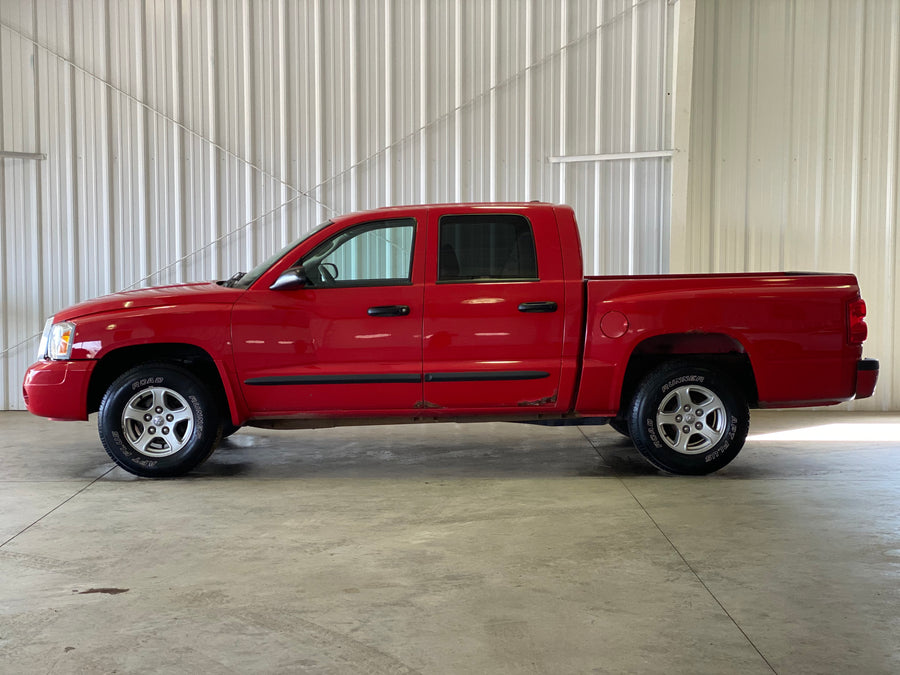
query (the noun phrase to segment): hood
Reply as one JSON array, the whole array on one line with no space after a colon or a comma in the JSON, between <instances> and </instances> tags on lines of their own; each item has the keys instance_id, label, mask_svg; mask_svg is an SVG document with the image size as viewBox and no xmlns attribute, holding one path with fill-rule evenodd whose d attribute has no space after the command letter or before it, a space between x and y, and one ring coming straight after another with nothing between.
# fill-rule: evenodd
<instances>
[{"instance_id":1,"label":"hood","mask_svg":"<svg viewBox=\"0 0 900 675\"><path fill-rule=\"evenodd\" d=\"M147 288L116 293L80 303L56 313L53 319L58 322L100 313L113 312L166 305L203 304L225 303L232 304L244 292L243 290L221 286L214 282L204 282Z\"/></svg>"}]
</instances>

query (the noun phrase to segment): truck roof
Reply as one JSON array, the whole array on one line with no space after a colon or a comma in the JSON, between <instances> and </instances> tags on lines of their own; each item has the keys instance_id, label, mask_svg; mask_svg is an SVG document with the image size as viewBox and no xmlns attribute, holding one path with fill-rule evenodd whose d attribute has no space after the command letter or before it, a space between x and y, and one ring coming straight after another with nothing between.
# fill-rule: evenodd
<instances>
[{"instance_id":1,"label":"truck roof","mask_svg":"<svg viewBox=\"0 0 900 675\"><path fill-rule=\"evenodd\" d=\"M431 209L446 210L450 209L456 210L460 213L469 213L483 209L491 210L500 209L513 209L518 210L540 208L552 208L558 205L549 202L535 201L465 202L453 202L433 204L415 204L387 206L369 210L350 212L333 217L331 222L340 222L346 219L356 219L360 217L381 216L399 214L407 215L411 212L420 211L426 211Z\"/></svg>"}]
</instances>

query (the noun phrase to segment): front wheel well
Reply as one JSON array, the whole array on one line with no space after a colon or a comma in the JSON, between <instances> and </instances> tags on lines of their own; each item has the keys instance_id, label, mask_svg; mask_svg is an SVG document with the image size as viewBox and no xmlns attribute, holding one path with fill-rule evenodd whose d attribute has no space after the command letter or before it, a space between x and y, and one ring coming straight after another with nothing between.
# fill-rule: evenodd
<instances>
[{"instance_id":1,"label":"front wheel well","mask_svg":"<svg viewBox=\"0 0 900 675\"><path fill-rule=\"evenodd\" d=\"M223 416L230 419L227 399L222 381L213 358L203 349L194 345L175 343L161 343L124 347L110 352L101 358L93 370L88 388L87 407L88 413L98 412L104 394L116 378L128 370L143 363L169 362L187 369L199 378L216 398Z\"/></svg>"}]
</instances>

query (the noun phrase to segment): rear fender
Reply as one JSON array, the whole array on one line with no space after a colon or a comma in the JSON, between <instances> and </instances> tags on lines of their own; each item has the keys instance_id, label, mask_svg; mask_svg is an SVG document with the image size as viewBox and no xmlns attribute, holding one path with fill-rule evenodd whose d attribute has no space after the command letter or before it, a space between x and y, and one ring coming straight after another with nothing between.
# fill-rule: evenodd
<instances>
[{"instance_id":1,"label":"rear fender","mask_svg":"<svg viewBox=\"0 0 900 675\"><path fill-rule=\"evenodd\" d=\"M629 404L636 388L647 374L669 360L676 358L683 360L687 358L695 359L707 366L713 365L727 374L738 383L749 404L755 407L758 397L754 373L750 357L740 340L724 333L671 333L649 337L636 344L627 357L620 360L612 358L609 364L601 363L586 367L579 393L577 411L582 414L601 414L614 415Z\"/></svg>"}]
</instances>

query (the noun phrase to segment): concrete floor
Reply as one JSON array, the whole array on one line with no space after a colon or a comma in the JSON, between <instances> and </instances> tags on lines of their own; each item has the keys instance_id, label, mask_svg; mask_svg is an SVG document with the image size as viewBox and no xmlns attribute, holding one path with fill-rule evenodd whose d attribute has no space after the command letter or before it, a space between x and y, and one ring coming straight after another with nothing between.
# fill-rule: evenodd
<instances>
[{"instance_id":1,"label":"concrete floor","mask_svg":"<svg viewBox=\"0 0 900 675\"><path fill-rule=\"evenodd\" d=\"M190 478L160 481L137 479L110 464L90 423L52 423L21 413L0 413L0 673L112 673L278 673L898 673L900 668L900 415L762 412L754 414L753 435L796 429L803 441L752 437L735 463L706 479L669 477L650 469L609 427L551 428L509 424L439 425L284 432L240 431Z\"/></svg>"}]
</instances>

